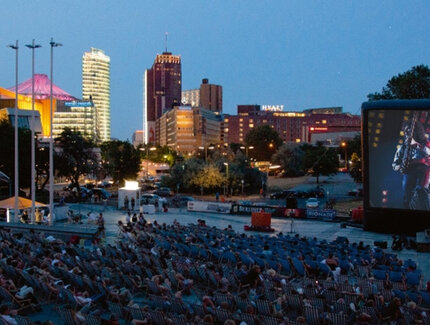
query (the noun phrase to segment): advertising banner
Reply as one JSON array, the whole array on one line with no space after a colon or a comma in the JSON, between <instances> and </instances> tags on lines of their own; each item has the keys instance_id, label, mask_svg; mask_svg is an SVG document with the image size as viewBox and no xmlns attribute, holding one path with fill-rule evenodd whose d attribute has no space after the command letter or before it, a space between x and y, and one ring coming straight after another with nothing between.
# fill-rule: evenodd
<instances>
[{"instance_id":1,"label":"advertising banner","mask_svg":"<svg viewBox=\"0 0 430 325\"><path fill-rule=\"evenodd\" d=\"M314 218L326 220L334 220L336 216L336 210L323 210L311 209L307 209L306 214L308 218Z\"/></svg>"},{"instance_id":2,"label":"advertising banner","mask_svg":"<svg viewBox=\"0 0 430 325\"><path fill-rule=\"evenodd\" d=\"M187 206L187 211L207 212L218 213L227 214L231 213L232 205L233 204L229 203L209 202L201 201L188 201Z\"/></svg>"}]
</instances>

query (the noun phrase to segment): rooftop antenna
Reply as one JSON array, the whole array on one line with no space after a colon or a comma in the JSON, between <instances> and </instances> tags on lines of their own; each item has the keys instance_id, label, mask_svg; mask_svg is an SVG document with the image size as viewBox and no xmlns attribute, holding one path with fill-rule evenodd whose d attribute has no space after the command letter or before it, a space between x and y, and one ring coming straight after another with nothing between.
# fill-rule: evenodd
<instances>
[{"instance_id":1,"label":"rooftop antenna","mask_svg":"<svg viewBox=\"0 0 430 325\"><path fill-rule=\"evenodd\" d=\"M167 42L168 32L165 32L165 52L167 52Z\"/></svg>"}]
</instances>

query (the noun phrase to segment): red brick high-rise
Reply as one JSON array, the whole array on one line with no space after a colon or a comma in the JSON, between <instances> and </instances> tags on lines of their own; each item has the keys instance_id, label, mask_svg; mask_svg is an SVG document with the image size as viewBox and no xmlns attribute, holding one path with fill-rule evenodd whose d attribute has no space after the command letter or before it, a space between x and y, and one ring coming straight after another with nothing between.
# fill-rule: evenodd
<instances>
[{"instance_id":1,"label":"red brick high-rise","mask_svg":"<svg viewBox=\"0 0 430 325\"><path fill-rule=\"evenodd\" d=\"M144 82L144 119L145 143L156 143L157 139L156 122L166 110L170 109L175 105L179 105L181 98L181 57L168 52L164 52L156 56L153 67L145 71Z\"/></svg>"}]
</instances>

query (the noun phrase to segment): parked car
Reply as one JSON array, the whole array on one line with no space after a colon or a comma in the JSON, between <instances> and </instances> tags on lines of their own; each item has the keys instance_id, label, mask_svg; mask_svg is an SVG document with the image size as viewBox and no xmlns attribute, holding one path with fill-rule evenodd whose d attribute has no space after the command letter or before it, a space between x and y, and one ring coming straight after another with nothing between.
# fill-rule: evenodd
<instances>
[{"instance_id":1,"label":"parked car","mask_svg":"<svg viewBox=\"0 0 430 325\"><path fill-rule=\"evenodd\" d=\"M306 202L306 208L311 209L315 209L319 207L319 202L317 198L309 198Z\"/></svg>"},{"instance_id":2,"label":"parked car","mask_svg":"<svg viewBox=\"0 0 430 325\"><path fill-rule=\"evenodd\" d=\"M298 192L289 190L285 190L283 191L275 192L270 194L270 198L273 199L283 199L291 197L296 197Z\"/></svg>"},{"instance_id":3,"label":"parked car","mask_svg":"<svg viewBox=\"0 0 430 325\"><path fill-rule=\"evenodd\" d=\"M95 197L97 197L101 199L109 199L111 197L111 193L110 193L106 190L102 188L93 188L92 191Z\"/></svg>"},{"instance_id":4,"label":"parked car","mask_svg":"<svg viewBox=\"0 0 430 325\"><path fill-rule=\"evenodd\" d=\"M189 201L193 201L195 200L194 198L190 196L180 195L175 195L172 199L172 205L175 207L186 207Z\"/></svg>"},{"instance_id":5,"label":"parked car","mask_svg":"<svg viewBox=\"0 0 430 325\"><path fill-rule=\"evenodd\" d=\"M156 194L151 194L147 193L141 195L141 200L140 204L142 205L146 205L150 204L154 205L157 203L160 205L164 204L162 203L167 203L167 200L164 198Z\"/></svg>"},{"instance_id":6,"label":"parked car","mask_svg":"<svg viewBox=\"0 0 430 325\"><path fill-rule=\"evenodd\" d=\"M159 188L153 193L156 194L162 197L168 197L172 195L172 192L170 188L166 187L161 187Z\"/></svg>"}]
</instances>

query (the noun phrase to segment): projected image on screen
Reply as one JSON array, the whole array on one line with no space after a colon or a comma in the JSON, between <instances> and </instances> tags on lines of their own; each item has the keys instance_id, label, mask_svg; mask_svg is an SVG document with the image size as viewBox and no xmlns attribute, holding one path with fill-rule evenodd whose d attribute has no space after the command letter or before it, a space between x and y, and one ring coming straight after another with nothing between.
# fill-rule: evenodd
<instances>
[{"instance_id":1,"label":"projected image on screen","mask_svg":"<svg viewBox=\"0 0 430 325\"><path fill-rule=\"evenodd\" d=\"M368 112L369 178L369 206L377 208L392 208L418 210L430 210L429 192L430 170L430 115L428 111L401 110L372 110Z\"/></svg>"}]
</instances>

